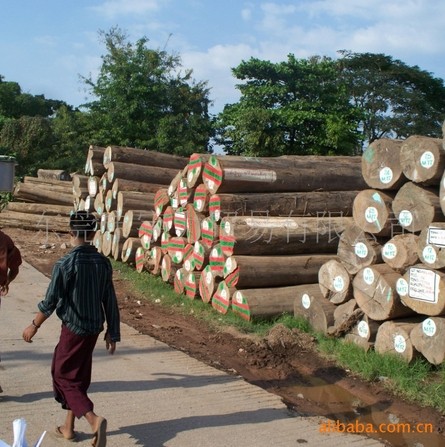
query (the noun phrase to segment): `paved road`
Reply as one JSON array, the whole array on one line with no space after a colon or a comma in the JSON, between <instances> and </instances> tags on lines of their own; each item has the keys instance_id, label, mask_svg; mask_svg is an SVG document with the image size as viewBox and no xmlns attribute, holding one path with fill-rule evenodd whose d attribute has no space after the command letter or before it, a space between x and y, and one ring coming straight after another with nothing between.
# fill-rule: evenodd
<instances>
[{"instance_id":1,"label":"paved road","mask_svg":"<svg viewBox=\"0 0 445 447\"><path fill-rule=\"evenodd\" d=\"M126 325L122 325L122 340L115 355L108 355L102 342L96 347L90 395L96 406L95 411L108 419L108 447L144 446L149 447L258 447L301 446L332 447L336 446L371 447L383 445L375 440L356 435L346 435L338 433L322 434L319 430L319 423L327 421L316 417L303 417L290 413L278 397L246 382L241 378L228 375L204 364L148 336L143 335ZM43 296L49 280L28 264L24 264L19 277L12 285L9 296L3 299L0 315L0 351L3 359L0 365L0 383L5 391L0 396L0 439L12 445L13 440L12 421L23 417L27 423L27 442L32 447L43 432L47 431L41 447L52 447L66 445L90 446L91 438L88 424L82 419L76 423L80 441L74 444L55 438L51 433L56 425L61 423L65 415L53 398L49 369L53 349L57 341L60 323L54 314L39 331L31 345L21 339L22 329L30 322L35 312L37 303Z\"/></svg>"}]
</instances>

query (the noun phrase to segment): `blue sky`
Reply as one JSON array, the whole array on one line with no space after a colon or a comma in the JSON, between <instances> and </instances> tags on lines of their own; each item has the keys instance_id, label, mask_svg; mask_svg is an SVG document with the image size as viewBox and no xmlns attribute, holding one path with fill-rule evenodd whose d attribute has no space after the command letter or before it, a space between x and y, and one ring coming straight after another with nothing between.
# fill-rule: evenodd
<instances>
[{"instance_id":1,"label":"blue sky","mask_svg":"<svg viewBox=\"0 0 445 447\"><path fill-rule=\"evenodd\" d=\"M239 98L231 68L252 57L277 62L286 60L289 52L302 59L316 54L337 58L337 51L343 49L359 52L383 53L432 73L436 77L445 79L445 2L438 0L286 0L267 1L217 0L0 0L0 74L8 81L17 81L24 91L35 95L44 94L46 98L63 100L75 107L86 101L84 86L79 76L97 75L105 49L98 36L98 30L108 31L115 25L125 31L133 42L144 36L149 39L149 46L155 49L164 48L171 53L180 54L184 68L193 69L194 78L199 81L208 81L214 105L210 112L218 113L226 103L236 102Z\"/></svg>"}]
</instances>

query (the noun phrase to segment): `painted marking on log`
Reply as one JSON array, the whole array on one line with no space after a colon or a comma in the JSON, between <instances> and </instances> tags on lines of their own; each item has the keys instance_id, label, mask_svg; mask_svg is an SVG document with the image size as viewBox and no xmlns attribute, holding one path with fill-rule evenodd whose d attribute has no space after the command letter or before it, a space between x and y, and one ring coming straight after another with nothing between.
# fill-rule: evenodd
<instances>
[{"instance_id":1,"label":"painted marking on log","mask_svg":"<svg viewBox=\"0 0 445 447\"><path fill-rule=\"evenodd\" d=\"M234 294L231 305L233 311L244 319L248 321L250 321L251 315L250 309L246 300L241 291L238 291Z\"/></svg>"},{"instance_id":2,"label":"painted marking on log","mask_svg":"<svg viewBox=\"0 0 445 447\"><path fill-rule=\"evenodd\" d=\"M411 267L409 271L409 296L414 299L431 303L435 305L438 301L440 277L437 273L432 270Z\"/></svg>"}]
</instances>

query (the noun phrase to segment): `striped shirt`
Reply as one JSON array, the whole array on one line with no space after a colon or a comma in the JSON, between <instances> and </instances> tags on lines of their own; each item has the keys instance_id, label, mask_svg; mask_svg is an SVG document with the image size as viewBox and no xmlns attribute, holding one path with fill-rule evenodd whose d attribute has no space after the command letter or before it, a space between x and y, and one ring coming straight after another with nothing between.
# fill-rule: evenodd
<instances>
[{"instance_id":1,"label":"striped shirt","mask_svg":"<svg viewBox=\"0 0 445 447\"><path fill-rule=\"evenodd\" d=\"M83 336L101 333L104 328L105 320L112 342L120 341L120 322L119 311L112 278L112 267L109 259L97 252L96 248L91 245L81 245L76 247L69 253L57 261L54 266L50 283L47 290L45 298L38 305L39 310L48 318L55 310L57 315L66 327L74 333Z\"/></svg>"}]
</instances>

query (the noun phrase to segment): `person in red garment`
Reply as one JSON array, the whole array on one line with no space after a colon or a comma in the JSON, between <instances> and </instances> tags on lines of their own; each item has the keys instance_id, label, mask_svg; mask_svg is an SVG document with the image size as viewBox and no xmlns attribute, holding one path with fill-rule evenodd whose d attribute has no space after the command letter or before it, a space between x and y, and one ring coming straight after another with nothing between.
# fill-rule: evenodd
<instances>
[{"instance_id":1,"label":"person in red garment","mask_svg":"<svg viewBox=\"0 0 445 447\"><path fill-rule=\"evenodd\" d=\"M93 353L99 334L103 331L105 321L107 325L105 336L106 348L112 355L116 348L116 342L120 341L120 322L119 311L112 278L112 267L108 258L98 252L91 243L97 224L95 216L85 211L79 211L70 217L70 225L73 249L66 255L57 261L53 269L51 280L44 299L38 304L38 310L31 324L23 330L23 339L30 343L40 327L54 311L62 322L60 338L54 352L51 369L55 399L67 412L64 425L56 426L55 433L56 437L72 441L76 440L75 425L75 418L85 417L93 430L93 447L106 447L107 419L94 413L94 404L89 398L87 392L91 382Z\"/></svg>"},{"instance_id":2,"label":"person in red garment","mask_svg":"<svg viewBox=\"0 0 445 447\"><path fill-rule=\"evenodd\" d=\"M0 230L0 307L1 305L1 297L7 295L10 283L16 278L19 272L19 268L22 263L22 259L20 251L9 236ZM4 392L3 391L0 385L0 393Z\"/></svg>"}]
</instances>

